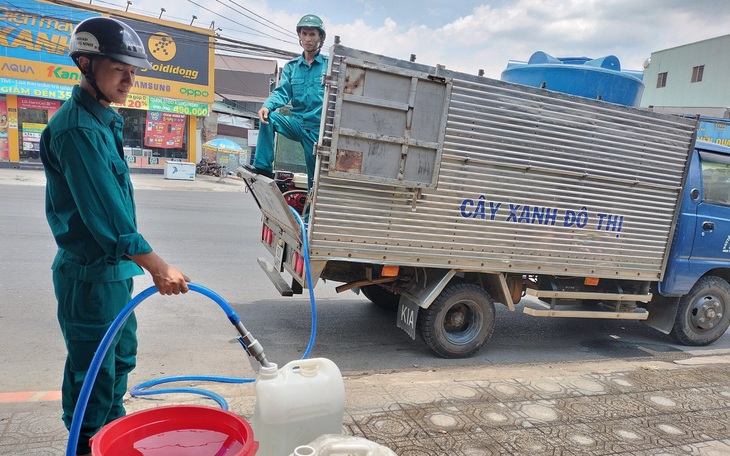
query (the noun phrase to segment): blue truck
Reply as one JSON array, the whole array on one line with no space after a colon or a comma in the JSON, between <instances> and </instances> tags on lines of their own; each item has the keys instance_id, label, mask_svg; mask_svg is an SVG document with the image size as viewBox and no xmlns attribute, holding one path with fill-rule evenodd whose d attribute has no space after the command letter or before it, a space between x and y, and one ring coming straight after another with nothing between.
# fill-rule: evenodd
<instances>
[{"instance_id":1,"label":"blue truck","mask_svg":"<svg viewBox=\"0 0 730 456\"><path fill-rule=\"evenodd\" d=\"M730 323L730 148L697 140L699 119L658 113L368 53L336 44L330 50L330 67L324 78L325 96L314 186L309 194L307 230L303 233L274 181L251 173L243 175L262 211L261 241L272 257L257 260L283 296L296 294L324 279L337 283L337 291L359 291L376 305L395 310L393 321L415 339L418 335L437 355L450 358L469 357L486 345L495 328L495 303L534 317L592 318L641 320L687 345L708 345L722 336Z\"/></svg>"}]
</instances>

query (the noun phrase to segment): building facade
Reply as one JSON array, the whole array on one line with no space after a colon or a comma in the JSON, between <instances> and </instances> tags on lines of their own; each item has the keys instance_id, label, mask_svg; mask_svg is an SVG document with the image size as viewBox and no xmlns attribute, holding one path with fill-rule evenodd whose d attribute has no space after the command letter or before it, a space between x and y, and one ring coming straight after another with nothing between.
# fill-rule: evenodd
<instances>
[{"instance_id":1,"label":"building facade","mask_svg":"<svg viewBox=\"0 0 730 456\"><path fill-rule=\"evenodd\" d=\"M680 114L699 115L717 118L730 118L730 87L728 75L730 75L730 34L659 51L653 52L645 64L644 81L646 85L640 105L656 111Z\"/></svg>"},{"instance_id":2,"label":"building facade","mask_svg":"<svg viewBox=\"0 0 730 456\"><path fill-rule=\"evenodd\" d=\"M130 168L146 169L152 172L164 170L165 160L197 161L200 146L202 123L198 120L209 115L214 98L214 31L99 7L60 0L15 0L0 6L0 164L39 163L38 143L41 131L63 102L70 97L72 87L81 80L80 73L68 55L68 43L75 24L87 18L103 16L116 18L128 24L140 35L153 69L138 71L135 85L124 104L116 107L124 117L124 152Z\"/></svg>"}]
</instances>

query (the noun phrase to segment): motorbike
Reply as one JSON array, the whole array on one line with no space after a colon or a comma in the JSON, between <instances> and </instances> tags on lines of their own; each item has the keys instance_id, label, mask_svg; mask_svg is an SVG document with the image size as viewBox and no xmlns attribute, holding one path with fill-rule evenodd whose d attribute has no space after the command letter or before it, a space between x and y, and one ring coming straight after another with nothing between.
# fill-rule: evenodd
<instances>
[{"instance_id":1,"label":"motorbike","mask_svg":"<svg viewBox=\"0 0 730 456\"><path fill-rule=\"evenodd\" d=\"M300 179L295 179L295 173L287 171L274 171L274 181L281 192L284 199L288 205L296 210L301 215L303 215L307 200L308 190L307 192L306 174L304 174L304 182L302 183Z\"/></svg>"},{"instance_id":2,"label":"motorbike","mask_svg":"<svg viewBox=\"0 0 730 456\"><path fill-rule=\"evenodd\" d=\"M208 157L203 157L200 162L196 163L196 174L207 175L218 177L224 176L226 172L225 167L215 161L211 161L206 158Z\"/></svg>"},{"instance_id":3,"label":"motorbike","mask_svg":"<svg viewBox=\"0 0 730 456\"><path fill-rule=\"evenodd\" d=\"M281 170L275 170L273 179L278 188L281 192L286 203L297 211L300 215L304 215L304 211L307 204L307 175L304 173L297 173ZM243 172L246 169L241 165L237 171L237 175L240 179L244 177Z\"/></svg>"}]
</instances>

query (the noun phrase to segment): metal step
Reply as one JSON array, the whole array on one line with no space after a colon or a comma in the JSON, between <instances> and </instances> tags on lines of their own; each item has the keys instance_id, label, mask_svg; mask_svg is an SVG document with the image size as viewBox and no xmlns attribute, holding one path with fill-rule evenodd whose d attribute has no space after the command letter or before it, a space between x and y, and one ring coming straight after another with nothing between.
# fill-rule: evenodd
<instances>
[{"instance_id":1,"label":"metal step","mask_svg":"<svg viewBox=\"0 0 730 456\"><path fill-rule=\"evenodd\" d=\"M274 269L273 265L266 260L262 258L257 258L257 262L258 262L260 266L267 275L278 291L280 292L281 296L293 296L294 292L292 289L279 273L279 272Z\"/></svg>"},{"instance_id":2,"label":"metal step","mask_svg":"<svg viewBox=\"0 0 730 456\"><path fill-rule=\"evenodd\" d=\"M533 296L539 298L592 300L601 301L618 301L627 302L634 301L649 302L652 298L652 293L642 294L627 294L605 293L578 292L541 290L526 288L526 295Z\"/></svg>"},{"instance_id":3,"label":"metal step","mask_svg":"<svg viewBox=\"0 0 730 456\"><path fill-rule=\"evenodd\" d=\"M566 309L537 309L524 307L523 312L526 314L538 317L582 318L603 319L617 319L640 320L646 320L650 314L645 309L639 307L632 312L593 311L581 310L575 310L575 307Z\"/></svg>"}]
</instances>

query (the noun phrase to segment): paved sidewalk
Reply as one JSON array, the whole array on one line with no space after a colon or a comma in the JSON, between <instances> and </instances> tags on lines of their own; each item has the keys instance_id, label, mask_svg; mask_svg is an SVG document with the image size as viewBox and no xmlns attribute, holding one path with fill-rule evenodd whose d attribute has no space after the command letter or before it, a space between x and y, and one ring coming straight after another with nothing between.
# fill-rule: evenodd
<instances>
[{"instance_id":1,"label":"paved sidewalk","mask_svg":"<svg viewBox=\"0 0 730 456\"><path fill-rule=\"evenodd\" d=\"M730 454L730 353L726 350L716 350L692 356L689 352L673 357L574 363L560 363L401 371L396 372L345 374L346 400L344 433L366 438L392 449L399 455L417 456L432 455L466 456L483 455L558 455L573 456L596 455L694 455L717 456ZM28 398L24 402L0 403L0 454L35 456L64 454L67 434L60 421L60 402ZM195 385L221 394L228 402L231 410L247 419L251 416L255 399L252 385L214 384ZM163 405L196 403L218 406L210 401L182 395L162 395L127 400L128 413Z\"/></svg>"},{"instance_id":2,"label":"paved sidewalk","mask_svg":"<svg viewBox=\"0 0 730 456\"><path fill-rule=\"evenodd\" d=\"M197 174L194 180L179 180L165 179L163 174L155 174L131 172L130 176L135 190L146 189L174 190L183 191L225 191L244 192L246 187L243 180L232 176L223 178ZM45 186L46 181L44 172L41 168L35 169L0 168L0 184L21 185L32 185Z\"/></svg>"}]
</instances>

